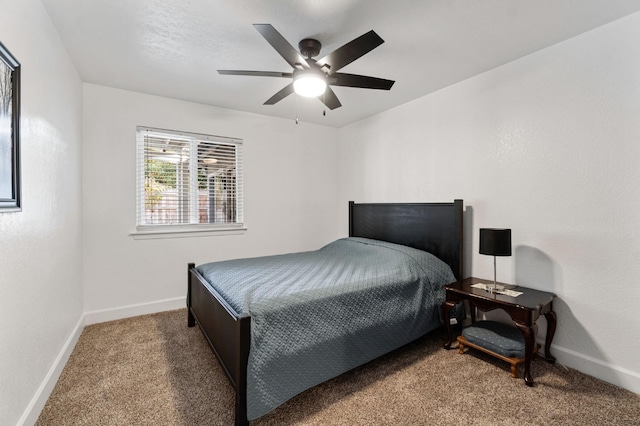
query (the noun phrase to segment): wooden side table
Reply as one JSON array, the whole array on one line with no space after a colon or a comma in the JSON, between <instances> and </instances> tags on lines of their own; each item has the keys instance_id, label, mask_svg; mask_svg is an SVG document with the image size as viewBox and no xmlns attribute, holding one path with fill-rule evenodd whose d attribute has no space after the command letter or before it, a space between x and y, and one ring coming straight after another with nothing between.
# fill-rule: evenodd
<instances>
[{"instance_id":1,"label":"wooden side table","mask_svg":"<svg viewBox=\"0 0 640 426\"><path fill-rule=\"evenodd\" d=\"M447 338L444 348L451 349L452 333L449 319L451 309L458 303L468 299L471 306L471 321L475 324L475 307L483 311L490 311L496 309L502 309L510 316L524 336L525 344L524 380L527 386L533 386L534 382L530 372L530 366L536 344L537 327L536 321L543 314L547 321L547 331L545 343L544 359L548 362L554 363L555 359L550 352L550 347L555 333L557 322L557 316L553 310L552 303L556 296L555 294L519 286L513 290L523 293L516 297L494 293L471 286L477 283L492 284L492 281L484 280L474 277L470 277L449 285L445 286L446 298L442 306Z\"/></svg>"}]
</instances>

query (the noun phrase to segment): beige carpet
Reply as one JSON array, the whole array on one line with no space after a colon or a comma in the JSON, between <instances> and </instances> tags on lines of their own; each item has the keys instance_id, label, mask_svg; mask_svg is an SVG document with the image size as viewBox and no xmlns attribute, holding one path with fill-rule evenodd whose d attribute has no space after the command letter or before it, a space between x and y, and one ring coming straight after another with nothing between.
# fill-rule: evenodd
<instances>
[{"instance_id":1,"label":"beige carpet","mask_svg":"<svg viewBox=\"0 0 640 426\"><path fill-rule=\"evenodd\" d=\"M508 365L480 353L458 355L457 350L445 351L441 346L443 341L441 332L436 332L401 349L303 393L255 422L251 425L373 425L377 424L412 425L455 424L492 425L547 424L570 425L640 425L640 396L558 365L551 365L536 359L531 366L536 385L529 389L521 379L510 379ZM231 387L198 328L186 328L186 309L89 326L84 331L37 423L42 425L229 425L233 423L234 396Z\"/></svg>"}]
</instances>

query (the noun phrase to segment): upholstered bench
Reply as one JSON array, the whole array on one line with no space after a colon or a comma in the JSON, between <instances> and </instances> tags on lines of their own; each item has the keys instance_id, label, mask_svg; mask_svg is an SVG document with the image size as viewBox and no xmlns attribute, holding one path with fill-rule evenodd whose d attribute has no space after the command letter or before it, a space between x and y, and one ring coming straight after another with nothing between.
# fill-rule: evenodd
<instances>
[{"instance_id":1,"label":"upholstered bench","mask_svg":"<svg viewBox=\"0 0 640 426\"><path fill-rule=\"evenodd\" d=\"M498 358L511 364L511 377L517 378L517 366L525 361L525 342L522 333L514 326L493 321L479 321L462 330L462 335L457 338L459 345L459 353L463 354L467 346L481 351ZM534 350L534 357L540 345L536 344Z\"/></svg>"}]
</instances>

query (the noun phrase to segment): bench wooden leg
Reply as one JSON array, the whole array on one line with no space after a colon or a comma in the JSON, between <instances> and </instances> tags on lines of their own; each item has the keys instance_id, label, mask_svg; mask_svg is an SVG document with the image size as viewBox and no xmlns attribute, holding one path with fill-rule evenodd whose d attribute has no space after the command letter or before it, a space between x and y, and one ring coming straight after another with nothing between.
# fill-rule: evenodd
<instances>
[{"instance_id":1,"label":"bench wooden leg","mask_svg":"<svg viewBox=\"0 0 640 426\"><path fill-rule=\"evenodd\" d=\"M517 364L511 364L511 377L513 378L517 378Z\"/></svg>"}]
</instances>

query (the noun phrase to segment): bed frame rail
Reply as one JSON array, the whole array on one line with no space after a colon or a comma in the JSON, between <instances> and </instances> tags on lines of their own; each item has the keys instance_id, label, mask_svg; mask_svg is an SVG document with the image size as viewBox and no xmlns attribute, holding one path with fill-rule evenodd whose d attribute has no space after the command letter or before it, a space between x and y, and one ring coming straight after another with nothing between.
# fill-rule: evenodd
<instances>
[{"instance_id":1,"label":"bed frame rail","mask_svg":"<svg viewBox=\"0 0 640 426\"><path fill-rule=\"evenodd\" d=\"M188 263L188 289L187 294L188 326L192 327L198 324L223 369L230 380L236 394L235 411L235 425L248 425L247 414L247 367L250 345L250 316L246 314L238 314L222 297L216 290L211 287L195 268L195 263Z\"/></svg>"}]
</instances>

